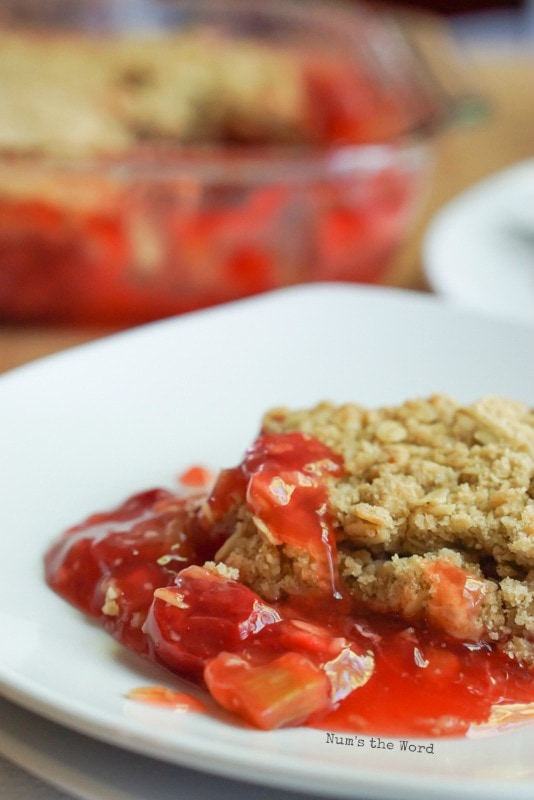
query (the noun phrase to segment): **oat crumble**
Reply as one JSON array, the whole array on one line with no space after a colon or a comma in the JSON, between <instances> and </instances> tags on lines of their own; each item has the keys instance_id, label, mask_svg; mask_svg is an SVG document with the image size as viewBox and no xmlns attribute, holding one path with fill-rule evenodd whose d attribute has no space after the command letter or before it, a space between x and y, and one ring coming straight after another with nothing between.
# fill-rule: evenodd
<instances>
[{"instance_id":1,"label":"oat crumble","mask_svg":"<svg viewBox=\"0 0 534 800\"><path fill-rule=\"evenodd\" d=\"M251 40L236 41L204 28L193 29L156 38L127 36L111 38L76 35L32 35L0 30L0 86L2 93L2 113L0 117L0 153L78 157L121 154L132 150L139 142L210 143L233 137L244 141L261 139L274 143L301 140L304 134L305 98L301 59L274 47Z\"/></svg>"},{"instance_id":2,"label":"oat crumble","mask_svg":"<svg viewBox=\"0 0 534 800\"><path fill-rule=\"evenodd\" d=\"M436 395L395 406L368 409L352 403L339 406L324 402L308 410L273 409L263 418L264 433L302 432L314 436L344 457L344 475L327 477L330 512L336 529L339 573L349 592L369 610L399 615L408 620L425 620L458 639L492 643L517 661L534 667L534 412L519 402L487 395L472 405L461 405L448 396ZM239 572L240 580L269 600L281 599L318 585L316 566L308 551L270 541L246 508L240 508L233 536L222 547L216 559Z\"/></svg>"}]
</instances>

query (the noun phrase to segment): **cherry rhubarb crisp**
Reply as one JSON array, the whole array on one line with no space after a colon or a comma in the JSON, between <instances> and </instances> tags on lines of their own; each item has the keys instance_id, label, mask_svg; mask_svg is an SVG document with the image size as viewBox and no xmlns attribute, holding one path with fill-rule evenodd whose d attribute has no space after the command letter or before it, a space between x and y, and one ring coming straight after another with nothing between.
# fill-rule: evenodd
<instances>
[{"instance_id":1,"label":"cherry rhubarb crisp","mask_svg":"<svg viewBox=\"0 0 534 800\"><path fill-rule=\"evenodd\" d=\"M464 735L475 726L497 719L504 724L534 701L534 414L521 403L489 396L465 407L442 395L377 409L323 403L303 412L277 408L266 413L258 436L237 467L222 470L210 487L182 493L157 488L134 496L110 512L96 514L66 532L45 555L48 585L74 606L100 620L106 630L126 646L204 688L223 707L253 726L265 729L305 724L336 730L419 736ZM191 470L183 482L203 484L205 472Z\"/></svg>"}]
</instances>

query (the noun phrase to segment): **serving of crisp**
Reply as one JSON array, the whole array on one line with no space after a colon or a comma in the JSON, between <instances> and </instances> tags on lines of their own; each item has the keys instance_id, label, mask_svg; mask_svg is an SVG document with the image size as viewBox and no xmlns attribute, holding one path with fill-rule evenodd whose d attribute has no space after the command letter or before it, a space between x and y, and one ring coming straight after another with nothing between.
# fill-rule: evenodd
<instances>
[{"instance_id":1,"label":"serving of crisp","mask_svg":"<svg viewBox=\"0 0 534 800\"><path fill-rule=\"evenodd\" d=\"M507 709L534 702L534 413L521 402L488 396L466 407L445 396L437 395L396 406L373 409L325 402L305 410L271 409L264 417L259 435L237 467L220 471L212 486L201 485L183 494L159 489L137 495L115 510L95 516L66 532L46 554L47 580L55 592L98 620L125 645L204 687L220 705L256 727L267 728L304 724L342 730L424 736L462 735ZM204 484L205 473L198 469L185 473L184 484Z\"/></svg>"}]
</instances>

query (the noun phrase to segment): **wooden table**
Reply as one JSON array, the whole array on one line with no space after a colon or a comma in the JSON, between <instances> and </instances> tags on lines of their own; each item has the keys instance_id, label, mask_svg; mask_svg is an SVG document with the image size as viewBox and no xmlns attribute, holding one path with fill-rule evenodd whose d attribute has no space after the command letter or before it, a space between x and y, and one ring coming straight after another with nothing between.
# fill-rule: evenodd
<instances>
[{"instance_id":1,"label":"wooden table","mask_svg":"<svg viewBox=\"0 0 534 800\"><path fill-rule=\"evenodd\" d=\"M486 120L471 128L452 128L441 133L436 144L436 162L425 205L412 233L389 270L385 283L392 286L424 291L429 289L425 284L421 262L421 246L426 226L435 213L449 200L471 185L489 175L517 162L534 156L534 105L532 101L534 85L534 44L530 52L511 49L497 52L478 46L467 50L470 82L488 101L490 113ZM0 373L37 358L104 335L106 331L100 330L64 329L0 326Z\"/></svg>"}]
</instances>

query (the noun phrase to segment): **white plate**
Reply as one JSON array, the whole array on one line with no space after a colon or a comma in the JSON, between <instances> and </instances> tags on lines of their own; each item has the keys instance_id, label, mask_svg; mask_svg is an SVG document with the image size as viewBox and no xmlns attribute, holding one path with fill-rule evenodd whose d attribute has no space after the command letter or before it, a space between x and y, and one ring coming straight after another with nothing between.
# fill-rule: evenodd
<instances>
[{"instance_id":1,"label":"white plate","mask_svg":"<svg viewBox=\"0 0 534 800\"><path fill-rule=\"evenodd\" d=\"M472 308L534 323L534 159L514 166L479 183L448 204L429 225L423 246L423 258L427 277L432 288L446 297Z\"/></svg>"},{"instance_id":2,"label":"white plate","mask_svg":"<svg viewBox=\"0 0 534 800\"><path fill-rule=\"evenodd\" d=\"M446 391L466 403L488 392L534 401L534 328L466 313L431 297L392 290L324 285L293 289L144 327L25 366L0 378L0 528L3 544L0 565L0 690L9 699L67 727L125 749L203 771L279 787L341 797L422 798L532 798L534 727L485 739L436 741L434 754L402 752L396 739L391 750L374 749L366 736L362 747L328 743L326 733L310 729L258 732L228 724L223 717L172 713L125 701L125 695L133 686L167 679L157 668L126 652L45 587L42 571L42 553L59 531L93 511L111 506L135 491L155 485L171 485L176 473L193 462L223 467L237 463L256 432L264 409L283 403L302 407L326 398L373 404L395 403L414 396Z\"/></svg>"}]
</instances>

